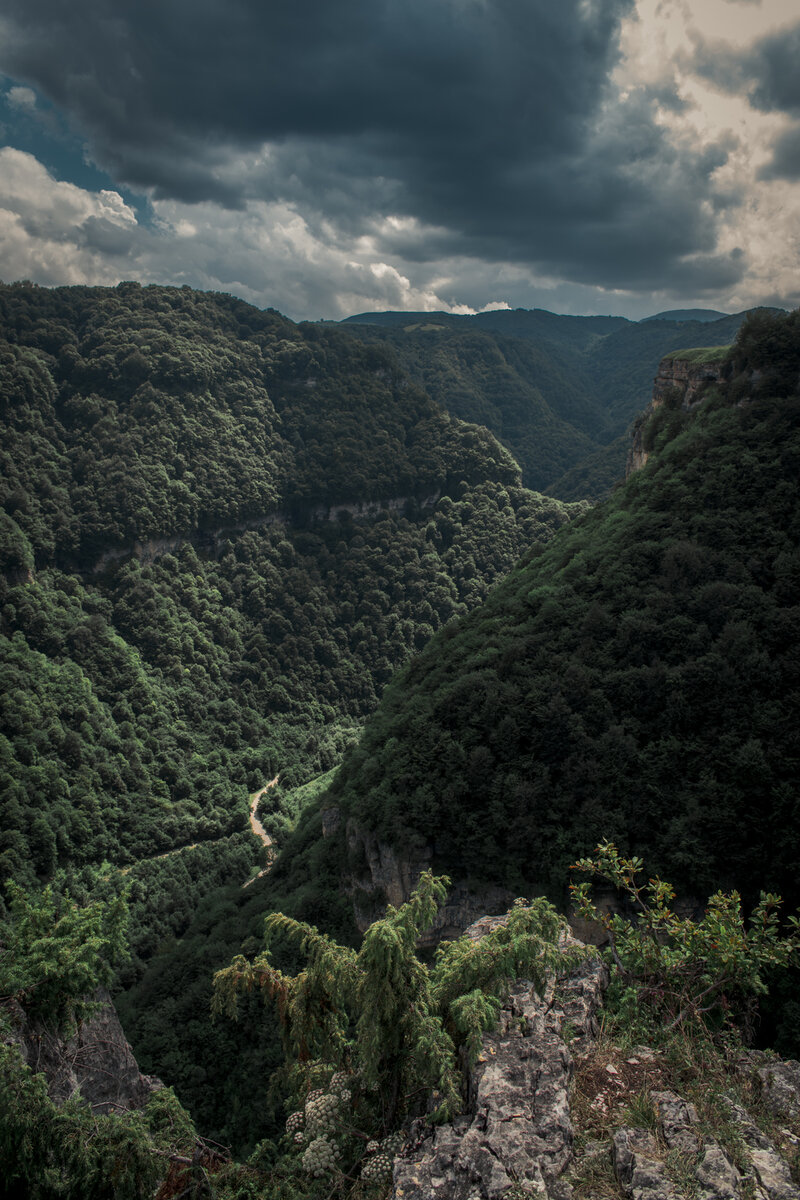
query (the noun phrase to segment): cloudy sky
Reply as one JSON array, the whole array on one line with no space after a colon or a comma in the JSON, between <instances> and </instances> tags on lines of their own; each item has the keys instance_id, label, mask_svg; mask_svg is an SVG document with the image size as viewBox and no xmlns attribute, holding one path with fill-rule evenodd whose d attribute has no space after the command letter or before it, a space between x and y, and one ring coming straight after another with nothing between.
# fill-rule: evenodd
<instances>
[{"instance_id":1,"label":"cloudy sky","mask_svg":"<svg viewBox=\"0 0 800 1200\"><path fill-rule=\"evenodd\" d=\"M735 311L756 304L800 305L800 5L797 0L73 0L2 0L0 10L0 278L52 284L138 280L225 290L299 318L339 317L364 310L405 308L468 311L507 305L638 317L667 308L696 306Z\"/></svg>"}]
</instances>

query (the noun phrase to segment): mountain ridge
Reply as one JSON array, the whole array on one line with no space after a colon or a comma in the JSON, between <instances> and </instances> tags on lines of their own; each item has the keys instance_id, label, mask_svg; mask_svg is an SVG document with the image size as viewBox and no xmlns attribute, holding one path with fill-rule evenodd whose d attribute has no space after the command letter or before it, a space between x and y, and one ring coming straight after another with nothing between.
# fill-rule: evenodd
<instances>
[{"instance_id":1,"label":"mountain ridge","mask_svg":"<svg viewBox=\"0 0 800 1200\"><path fill-rule=\"evenodd\" d=\"M652 380L662 356L685 345L730 344L745 316L745 312L703 322L669 320L660 314L642 323L620 318L563 316L543 310L517 309L463 316L452 314L391 313L367 314L341 322L341 328L355 330L360 338L392 346L405 370L446 410L463 419L478 421L490 429L522 465L524 484L563 499L604 498L624 473L628 431L633 418L649 404Z\"/></svg>"}]
</instances>

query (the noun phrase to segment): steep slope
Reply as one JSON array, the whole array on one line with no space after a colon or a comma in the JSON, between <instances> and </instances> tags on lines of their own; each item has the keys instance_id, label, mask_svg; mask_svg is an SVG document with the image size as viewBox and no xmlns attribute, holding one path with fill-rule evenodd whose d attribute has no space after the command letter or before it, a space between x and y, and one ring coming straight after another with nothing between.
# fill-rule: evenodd
<instances>
[{"instance_id":1,"label":"steep slope","mask_svg":"<svg viewBox=\"0 0 800 1200\"><path fill-rule=\"evenodd\" d=\"M368 340L393 345L404 368L427 389L433 398L455 416L484 424L509 448L522 467L524 483L564 499L603 497L624 472L626 431L634 415L647 405L654 371L663 355L682 345L730 344L745 314L710 320L708 314L696 319L678 312L639 323L611 317L569 317L538 310L517 310L462 316L438 313L366 313L341 323Z\"/></svg>"},{"instance_id":2,"label":"steep slope","mask_svg":"<svg viewBox=\"0 0 800 1200\"><path fill-rule=\"evenodd\" d=\"M285 790L333 768L394 670L455 614L473 608L526 547L568 519L568 509L520 488L518 467L489 433L452 420L401 373L389 349L361 344L337 330L303 327L225 296L125 283L116 289L0 287L0 611L2 815L2 874L32 884L58 873L73 891L117 886L125 869L135 898L134 947L139 960L185 926L202 894L227 880L241 881L260 859L260 847L247 828L247 795L279 772Z\"/></svg>"},{"instance_id":3,"label":"steep slope","mask_svg":"<svg viewBox=\"0 0 800 1200\"><path fill-rule=\"evenodd\" d=\"M398 327L356 326L359 335L372 344L392 345L407 372L447 411L458 418L486 426L509 448L522 466L524 485L540 490L592 451L593 402L588 385L573 359L557 345L532 343L470 326L439 324L431 320Z\"/></svg>"},{"instance_id":4,"label":"steep slope","mask_svg":"<svg viewBox=\"0 0 800 1200\"><path fill-rule=\"evenodd\" d=\"M647 860L691 888L791 880L792 846L781 827L792 820L797 727L791 696L796 663L785 648L796 636L795 592L790 581L796 563L797 399L759 399L739 408L734 403L751 395L757 348L740 348L740 379L692 414L666 404L655 415L647 438L653 458L609 503L563 530L542 553L534 552L470 617L453 621L390 685L358 748L350 752L331 789L305 809L269 875L243 892L231 889L206 903L183 939L158 956L124 1003L125 1025L144 1066L175 1084L204 1131L242 1147L254 1136L241 1097L253 1097L266 1112L268 1071L276 1064L276 1030L265 1023L259 999L248 1000L239 1028L209 1024L210 974L238 951L250 955L259 944L264 911L279 908L349 940L354 898L365 909L376 899L358 891L364 877L402 887L429 855L462 885L445 923L461 920L485 884L504 884L513 894L534 894L544 886L563 899L567 864L606 834L635 850L657 847ZM779 851L768 840L780 828Z\"/></svg>"},{"instance_id":5,"label":"steep slope","mask_svg":"<svg viewBox=\"0 0 800 1200\"><path fill-rule=\"evenodd\" d=\"M646 435L652 458L605 504L583 517L546 548L534 550L477 612L445 629L391 684L357 747L348 753L325 801L391 846L426 846L435 863L460 878L506 883L515 890L561 892L568 862L604 835L615 839L682 886L695 892L758 881L797 901L800 855L795 808L798 767L799 510L796 483L800 454L800 320L797 313L782 317L759 316L746 325L730 364L731 379L710 391L695 412L684 411L679 394L653 414Z\"/></svg>"}]
</instances>

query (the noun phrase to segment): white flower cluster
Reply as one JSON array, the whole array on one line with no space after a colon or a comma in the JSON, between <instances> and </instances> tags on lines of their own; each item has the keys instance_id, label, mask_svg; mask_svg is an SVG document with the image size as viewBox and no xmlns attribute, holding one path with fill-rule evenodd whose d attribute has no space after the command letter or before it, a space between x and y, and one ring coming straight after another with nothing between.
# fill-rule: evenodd
<instances>
[{"instance_id":1,"label":"white flower cluster","mask_svg":"<svg viewBox=\"0 0 800 1200\"><path fill-rule=\"evenodd\" d=\"M380 1152L365 1159L361 1169L361 1179L368 1183L381 1183L387 1181L392 1176L393 1160L387 1153Z\"/></svg>"},{"instance_id":2,"label":"white flower cluster","mask_svg":"<svg viewBox=\"0 0 800 1200\"><path fill-rule=\"evenodd\" d=\"M340 1156L340 1149L323 1136L315 1138L309 1145L302 1156L302 1166L310 1174L315 1177L320 1177L332 1171L336 1165L336 1161Z\"/></svg>"},{"instance_id":3,"label":"white flower cluster","mask_svg":"<svg viewBox=\"0 0 800 1200\"><path fill-rule=\"evenodd\" d=\"M340 1112L341 1100L339 1096L328 1093L319 1094L311 1093L305 1105L306 1131L311 1138L318 1137L334 1131L337 1125Z\"/></svg>"},{"instance_id":4,"label":"white flower cluster","mask_svg":"<svg viewBox=\"0 0 800 1200\"><path fill-rule=\"evenodd\" d=\"M366 1149L367 1158L363 1161L361 1171L361 1179L368 1183L383 1183L388 1181L392 1175L394 1158L401 1148L404 1140L400 1134L395 1133L387 1136L380 1142L373 1140L367 1144Z\"/></svg>"},{"instance_id":5,"label":"white flower cluster","mask_svg":"<svg viewBox=\"0 0 800 1200\"><path fill-rule=\"evenodd\" d=\"M305 1117L303 1111L295 1111L288 1116L286 1123L286 1129L287 1133L292 1134L302 1130L305 1123Z\"/></svg>"},{"instance_id":6,"label":"white flower cluster","mask_svg":"<svg viewBox=\"0 0 800 1200\"><path fill-rule=\"evenodd\" d=\"M400 1133L393 1133L384 1138L380 1145L381 1150L388 1154L393 1158L399 1153L403 1145L404 1139Z\"/></svg>"}]
</instances>

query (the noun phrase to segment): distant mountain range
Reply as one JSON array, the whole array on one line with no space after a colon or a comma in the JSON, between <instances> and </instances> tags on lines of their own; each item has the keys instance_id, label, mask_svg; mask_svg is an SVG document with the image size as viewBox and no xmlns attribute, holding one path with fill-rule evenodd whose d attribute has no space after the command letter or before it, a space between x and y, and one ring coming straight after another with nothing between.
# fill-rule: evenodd
<instances>
[{"instance_id":1,"label":"distant mountain range","mask_svg":"<svg viewBox=\"0 0 800 1200\"><path fill-rule=\"evenodd\" d=\"M655 320L669 320L677 322L690 321L704 323L716 321L730 315L717 310L705 309L677 309L662 312L642 319L642 323Z\"/></svg>"},{"instance_id":2,"label":"distant mountain range","mask_svg":"<svg viewBox=\"0 0 800 1200\"><path fill-rule=\"evenodd\" d=\"M674 310L636 322L616 316L564 316L541 309L494 310L467 316L435 312L387 312L358 314L340 324L362 340L389 343L407 373L453 416L488 427L521 464L524 485L562 499L603 498L623 475L631 421L648 403L657 366L663 356L681 348L730 344L747 313L728 315L711 310Z\"/></svg>"}]
</instances>

